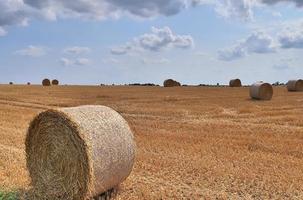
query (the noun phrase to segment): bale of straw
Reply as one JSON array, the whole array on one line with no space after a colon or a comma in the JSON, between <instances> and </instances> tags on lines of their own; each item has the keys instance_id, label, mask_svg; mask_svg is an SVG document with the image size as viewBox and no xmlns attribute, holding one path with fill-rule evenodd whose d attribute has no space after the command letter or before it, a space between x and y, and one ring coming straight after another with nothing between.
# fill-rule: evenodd
<instances>
[{"instance_id":1,"label":"bale of straw","mask_svg":"<svg viewBox=\"0 0 303 200\"><path fill-rule=\"evenodd\" d=\"M181 83L177 81L176 81L175 85L176 87L180 87L181 85Z\"/></svg>"},{"instance_id":2,"label":"bale of straw","mask_svg":"<svg viewBox=\"0 0 303 200\"><path fill-rule=\"evenodd\" d=\"M303 80L301 79L297 80L292 80L288 81L287 86L288 91L303 91Z\"/></svg>"},{"instance_id":3,"label":"bale of straw","mask_svg":"<svg viewBox=\"0 0 303 200\"><path fill-rule=\"evenodd\" d=\"M52 81L52 85L59 85L59 81L55 79L53 80Z\"/></svg>"},{"instance_id":4,"label":"bale of straw","mask_svg":"<svg viewBox=\"0 0 303 200\"><path fill-rule=\"evenodd\" d=\"M37 199L48 199L81 200L97 196L105 192L118 185L128 177L133 167L135 155L135 145L133 135L127 123L122 116L110 108L103 106L81 106L72 108L63 108L56 110L49 110L41 113L33 119L29 127L25 142L27 167L29 171L33 187L33 196Z\"/></svg>"},{"instance_id":5,"label":"bale of straw","mask_svg":"<svg viewBox=\"0 0 303 200\"><path fill-rule=\"evenodd\" d=\"M251 85L250 90L250 95L252 99L261 100L271 100L273 95L273 88L271 84L262 82L258 82Z\"/></svg>"},{"instance_id":6,"label":"bale of straw","mask_svg":"<svg viewBox=\"0 0 303 200\"><path fill-rule=\"evenodd\" d=\"M165 80L163 84L165 88L166 87L178 87L182 85L178 82L172 79L168 79L166 80Z\"/></svg>"},{"instance_id":7,"label":"bale of straw","mask_svg":"<svg viewBox=\"0 0 303 200\"><path fill-rule=\"evenodd\" d=\"M239 79L232 79L231 81L230 79L229 86L232 87L241 87L242 85L241 80Z\"/></svg>"},{"instance_id":8,"label":"bale of straw","mask_svg":"<svg viewBox=\"0 0 303 200\"><path fill-rule=\"evenodd\" d=\"M44 86L51 86L51 83L49 79L43 79L42 84Z\"/></svg>"}]
</instances>

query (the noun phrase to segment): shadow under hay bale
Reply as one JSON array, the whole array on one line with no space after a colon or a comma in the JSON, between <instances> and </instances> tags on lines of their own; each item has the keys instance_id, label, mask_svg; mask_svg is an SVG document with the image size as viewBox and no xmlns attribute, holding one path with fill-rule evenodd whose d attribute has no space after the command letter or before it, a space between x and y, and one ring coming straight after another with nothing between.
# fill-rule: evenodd
<instances>
[{"instance_id":1,"label":"shadow under hay bale","mask_svg":"<svg viewBox=\"0 0 303 200\"><path fill-rule=\"evenodd\" d=\"M258 82L251 85L250 90L250 96L252 99L259 100L271 100L273 95L273 88L271 84L262 82Z\"/></svg>"},{"instance_id":2,"label":"shadow under hay bale","mask_svg":"<svg viewBox=\"0 0 303 200\"><path fill-rule=\"evenodd\" d=\"M231 81L230 79L229 86L232 87L242 87L242 84L240 79L232 79Z\"/></svg>"},{"instance_id":3,"label":"shadow under hay bale","mask_svg":"<svg viewBox=\"0 0 303 200\"><path fill-rule=\"evenodd\" d=\"M19 191L15 193L10 193L14 195L12 199L12 200L49 200L49 198L45 196L43 199L40 198L42 197L37 196L37 191L35 191L32 187L32 189L25 191L19 192ZM86 198L85 200L113 200L117 197L119 189L119 186L112 188L101 194L90 198ZM58 197L57 199L64 200L66 200ZM1 191L0 194L0 200L2 200L1 197ZM6 197L5 195L4 197Z\"/></svg>"},{"instance_id":4,"label":"shadow under hay bale","mask_svg":"<svg viewBox=\"0 0 303 200\"><path fill-rule=\"evenodd\" d=\"M109 190L100 195L96 196L89 200L109 200L113 199L117 196L118 190L118 188L113 188Z\"/></svg>"},{"instance_id":5,"label":"shadow under hay bale","mask_svg":"<svg viewBox=\"0 0 303 200\"><path fill-rule=\"evenodd\" d=\"M178 87L182 85L178 82L172 79L168 79L164 81L163 86L166 87Z\"/></svg>"},{"instance_id":6,"label":"shadow under hay bale","mask_svg":"<svg viewBox=\"0 0 303 200\"><path fill-rule=\"evenodd\" d=\"M299 92L303 91L303 80L301 79L297 80L292 80L288 81L287 86L288 91L295 92L297 92L295 91Z\"/></svg>"},{"instance_id":7,"label":"shadow under hay bale","mask_svg":"<svg viewBox=\"0 0 303 200\"><path fill-rule=\"evenodd\" d=\"M51 83L49 79L43 79L42 84L44 86L51 86Z\"/></svg>"},{"instance_id":8,"label":"shadow under hay bale","mask_svg":"<svg viewBox=\"0 0 303 200\"><path fill-rule=\"evenodd\" d=\"M133 135L127 123L122 116L110 108L103 106L82 106L73 108L64 108L56 110L50 110L40 113L31 123L26 138L26 157L27 165L36 197L41 200L46 199L81 200L92 198L99 195L115 187L125 180L129 175L133 167L135 155L135 145Z\"/></svg>"},{"instance_id":9,"label":"shadow under hay bale","mask_svg":"<svg viewBox=\"0 0 303 200\"><path fill-rule=\"evenodd\" d=\"M52 85L56 85L55 86L59 85L59 81L55 79L53 80L52 81Z\"/></svg>"}]
</instances>

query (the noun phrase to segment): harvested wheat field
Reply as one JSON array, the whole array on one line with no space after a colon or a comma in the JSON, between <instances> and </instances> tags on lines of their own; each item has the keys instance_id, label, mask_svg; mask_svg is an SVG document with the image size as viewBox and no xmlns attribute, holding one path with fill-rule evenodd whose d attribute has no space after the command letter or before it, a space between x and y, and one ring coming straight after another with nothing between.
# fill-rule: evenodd
<instances>
[{"instance_id":1,"label":"harvested wheat field","mask_svg":"<svg viewBox=\"0 0 303 200\"><path fill-rule=\"evenodd\" d=\"M303 199L303 93L289 93L285 87L274 87L274 95L272 101L252 101L249 96L249 88L228 88L182 87L171 88L155 87L109 87L63 86L53 87L33 86L29 87L13 85L0 87L0 191L26 191L30 189L29 175L26 168L25 147L24 141L29 122L40 112L50 108L67 107L91 104L108 106L119 112L128 122L134 134L137 147L137 153L133 171L129 177L119 188L117 199L250 199Z\"/></svg>"}]
</instances>

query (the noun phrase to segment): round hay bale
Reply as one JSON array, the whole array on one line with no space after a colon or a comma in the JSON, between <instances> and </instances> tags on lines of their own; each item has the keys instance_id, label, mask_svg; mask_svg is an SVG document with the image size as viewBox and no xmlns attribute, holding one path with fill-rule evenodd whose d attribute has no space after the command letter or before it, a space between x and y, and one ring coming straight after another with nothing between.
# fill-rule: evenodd
<instances>
[{"instance_id":1,"label":"round hay bale","mask_svg":"<svg viewBox=\"0 0 303 200\"><path fill-rule=\"evenodd\" d=\"M49 79L43 79L42 84L44 86L51 86L51 83Z\"/></svg>"},{"instance_id":2,"label":"round hay bale","mask_svg":"<svg viewBox=\"0 0 303 200\"><path fill-rule=\"evenodd\" d=\"M165 80L163 84L165 88L166 87L173 87L175 83L176 82L172 79L168 79L166 80Z\"/></svg>"},{"instance_id":3,"label":"round hay bale","mask_svg":"<svg viewBox=\"0 0 303 200\"><path fill-rule=\"evenodd\" d=\"M303 80L301 79L297 80L292 80L288 81L287 86L288 91L303 91Z\"/></svg>"},{"instance_id":4,"label":"round hay bale","mask_svg":"<svg viewBox=\"0 0 303 200\"><path fill-rule=\"evenodd\" d=\"M181 85L181 83L176 81L175 84L176 87L180 87Z\"/></svg>"},{"instance_id":5,"label":"round hay bale","mask_svg":"<svg viewBox=\"0 0 303 200\"><path fill-rule=\"evenodd\" d=\"M163 84L165 88L166 87L178 87L182 85L178 82L172 79L168 79L166 80L165 80Z\"/></svg>"},{"instance_id":6,"label":"round hay bale","mask_svg":"<svg viewBox=\"0 0 303 200\"><path fill-rule=\"evenodd\" d=\"M50 110L43 112L36 116L30 124L25 141L27 167L29 171L33 187L33 195L38 199L50 199L81 200L97 196L118 185L128 177L133 167L135 155L135 145L133 135L127 123L122 116L112 109L104 106L82 106L71 108L63 108L56 110Z\"/></svg>"},{"instance_id":7,"label":"round hay bale","mask_svg":"<svg viewBox=\"0 0 303 200\"><path fill-rule=\"evenodd\" d=\"M254 83L250 88L250 95L252 99L263 100L271 100L273 95L273 89L272 85L268 83L258 82L256 83Z\"/></svg>"},{"instance_id":8,"label":"round hay bale","mask_svg":"<svg viewBox=\"0 0 303 200\"><path fill-rule=\"evenodd\" d=\"M52 81L52 85L59 85L59 81L55 79L53 80Z\"/></svg>"},{"instance_id":9,"label":"round hay bale","mask_svg":"<svg viewBox=\"0 0 303 200\"><path fill-rule=\"evenodd\" d=\"M232 79L231 81L230 79L229 86L232 87L241 87L242 85L241 80L239 79Z\"/></svg>"}]
</instances>

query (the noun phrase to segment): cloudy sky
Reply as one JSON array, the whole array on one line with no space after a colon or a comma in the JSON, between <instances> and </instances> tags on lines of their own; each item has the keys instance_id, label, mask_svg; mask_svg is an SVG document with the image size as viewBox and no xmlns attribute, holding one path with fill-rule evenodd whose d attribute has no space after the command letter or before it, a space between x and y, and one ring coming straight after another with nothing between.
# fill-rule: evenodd
<instances>
[{"instance_id":1,"label":"cloudy sky","mask_svg":"<svg viewBox=\"0 0 303 200\"><path fill-rule=\"evenodd\" d=\"M259 80L273 82L277 81L284 82L290 79L303 77L303 13L303 0L297 0L147 0L11 0L0 0L0 83L6 83L10 81L17 83L24 83L29 81L33 83L40 83L42 78L47 77L51 79L56 78L67 84L83 84L151 82L156 83L162 83L165 78L174 78L185 84L216 83L227 84L229 79L240 77L246 85Z\"/></svg>"}]
</instances>

